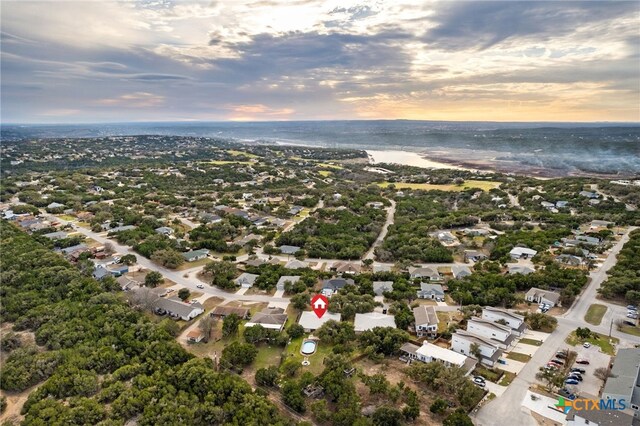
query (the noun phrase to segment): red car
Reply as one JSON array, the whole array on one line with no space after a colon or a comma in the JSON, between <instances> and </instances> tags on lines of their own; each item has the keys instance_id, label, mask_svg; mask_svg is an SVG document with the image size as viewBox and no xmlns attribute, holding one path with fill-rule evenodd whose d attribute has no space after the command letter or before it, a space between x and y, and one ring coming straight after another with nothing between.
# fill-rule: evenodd
<instances>
[{"instance_id":1,"label":"red car","mask_svg":"<svg viewBox=\"0 0 640 426\"><path fill-rule=\"evenodd\" d=\"M584 359L577 359L576 362L578 364L588 365L591 363L588 360Z\"/></svg>"}]
</instances>

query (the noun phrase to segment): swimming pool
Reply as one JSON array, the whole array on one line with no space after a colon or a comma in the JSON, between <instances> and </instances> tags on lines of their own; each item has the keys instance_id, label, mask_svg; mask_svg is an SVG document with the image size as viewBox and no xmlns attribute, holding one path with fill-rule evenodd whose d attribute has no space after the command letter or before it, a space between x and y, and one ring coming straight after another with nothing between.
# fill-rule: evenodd
<instances>
[{"instance_id":1,"label":"swimming pool","mask_svg":"<svg viewBox=\"0 0 640 426\"><path fill-rule=\"evenodd\" d=\"M316 341L312 340L305 340L302 345L301 352L304 355L310 355L314 353L315 353L317 345Z\"/></svg>"}]
</instances>

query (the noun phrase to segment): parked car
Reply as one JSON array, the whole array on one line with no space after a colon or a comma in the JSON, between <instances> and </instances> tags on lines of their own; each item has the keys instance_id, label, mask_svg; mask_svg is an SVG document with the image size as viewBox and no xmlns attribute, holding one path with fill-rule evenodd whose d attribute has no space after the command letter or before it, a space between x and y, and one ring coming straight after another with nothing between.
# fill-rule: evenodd
<instances>
[{"instance_id":1,"label":"parked car","mask_svg":"<svg viewBox=\"0 0 640 426\"><path fill-rule=\"evenodd\" d=\"M585 359L577 359L576 362L577 364L588 365L590 364L589 360Z\"/></svg>"},{"instance_id":2,"label":"parked car","mask_svg":"<svg viewBox=\"0 0 640 426\"><path fill-rule=\"evenodd\" d=\"M563 360L565 360L567 357L566 353L562 352L559 352L555 354L556 358Z\"/></svg>"},{"instance_id":3,"label":"parked car","mask_svg":"<svg viewBox=\"0 0 640 426\"><path fill-rule=\"evenodd\" d=\"M564 361L558 359L554 359L551 361L560 365L564 365Z\"/></svg>"},{"instance_id":4,"label":"parked car","mask_svg":"<svg viewBox=\"0 0 640 426\"><path fill-rule=\"evenodd\" d=\"M627 316L627 318L637 319L638 318L638 314L636 313L628 313Z\"/></svg>"},{"instance_id":5,"label":"parked car","mask_svg":"<svg viewBox=\"0 0 640 426\"><path fill-rule=\"evenodd\" d=\"M624 325L633 326L635 327L636 324L634 322L626 320L624 320L623 323Z\"/></svg>"},{"instance_id":6,"label":"parked car","mask_svg":"<svg viewBox=\"0 0 640 426\"><path fill-rule=\"evenodd\" d=\"M577 385L580 383L575 379L573 379L569 378L565 380L565 384L572 385Z\"/></svg>"},{"instance_id":7,"label":"parked car","mask_svg":"<svg viewBox=\"0 0 640 426\"><path fill-rule=\"evenodd\" d=\"M583 379L581 375L577 374L571 374L566 378L570 379L574 379L579 381L579 382L583 381Z\"/></svg>"},{"instance_id":8,"label":"parked car","mask_svg":"<svg viewBox=\"0 0 640 426\"><path fill-rule=\"evenodd\" d=\"M575 372L583 374L587 371L585 369L579 368L573 367L575 368L571 368L570 372Z\"/></svg>"},{"instance_id":9,"label":"parked car","mask_svg":"<svg viewBox=\"0 0 640 426\"><path fill-rule=\"evenodd\" d=\"M573 393L568 390L569 389L563 388L559 390L558 394L562 396L567 399L571 400L575 400L577 396Z\"/></svg>"},{"instance_id":10,"label":"parked car","mask_svg":"<svg viewBox=\"0 0 640 426\"><path fill-rule=\"evenodd\" d=\"M204 285L202 284L198 284L195 286L199 289L204 289Z\"/></svg>"},{"instance_id":11,"label":"parked car","mask_svg":"<svg viewBox=\"0 0 640 426\"><path fill-rule=\"evenodd\" d=\"M589 348L591 347L591 343L587 342L586 341L583 345L584 348Z\"/></svg>"},{"instance_id":12,"label":"parked car","mask_svg":"<svg viewBox=\"0 0 640 426\"><path fill-rule=\"evenodd\" d=\"M482 388L484 388L486 384L484 381L478 380L475 378L474 377L473 382L474 384Z\"/></svg>"},{"instance_id":13,"label":"parked car","mask_svg":"<svg viewBox=\"0 0 640 426\"><path fill-rule=\"evenodd\" d=\"M167 313L164 309L160 308L156 308L154 311L155 314L161 316L163 316L167 314Z\"/></svg>"},{"instance_id":14,"label":"parked car","mask_svg":"<svg viewBox=\"0 0 640 426\"><path fill-rule=\"evenodd\" d=\"M474 376L473 379L475 381L477 381L485 383L486 381L486 379L484 377L480 376Z\"/></svg>"},{"instance_id":15,"label":"parked car","mask_svg":"<svg viewBox=\"0 0 640 426\"><path fill-rule=\"evenodd\" d=\"M637 306L633 305L627 305L627 309L630 310L638 311L637 310Z\"/></svg>"}]
</instances>

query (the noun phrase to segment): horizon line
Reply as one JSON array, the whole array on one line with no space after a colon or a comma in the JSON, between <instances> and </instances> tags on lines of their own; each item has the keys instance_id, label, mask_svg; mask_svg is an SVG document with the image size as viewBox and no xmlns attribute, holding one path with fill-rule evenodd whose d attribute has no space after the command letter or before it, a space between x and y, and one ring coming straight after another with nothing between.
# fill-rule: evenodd
<instances>
[{"instance_id":1,"label":"horizon line","mask_svg":"<svg viewBox=\"0 0 640 426\"><path fill-rule=\"evenodd\" d=\"M220 124L243 123L289 123L312 122L378 122L382 121L389 122L420 122L443 123L489 123L512 124L607 124L618 125L622 124L631 125L640 125L640 120L636 121L550 121L546 120L542 121L510 121L488 120L441 120L419 119L405 119L398 118L394 119L311 119L289 120L179 120L163 120L159 121L155 120L145 121L109 121L87 122L8 122L6 123L0 122L0 127L5 126L37 126L90 125L155 124L199 124L216 123Z\"/></svg>"}]
</instances>

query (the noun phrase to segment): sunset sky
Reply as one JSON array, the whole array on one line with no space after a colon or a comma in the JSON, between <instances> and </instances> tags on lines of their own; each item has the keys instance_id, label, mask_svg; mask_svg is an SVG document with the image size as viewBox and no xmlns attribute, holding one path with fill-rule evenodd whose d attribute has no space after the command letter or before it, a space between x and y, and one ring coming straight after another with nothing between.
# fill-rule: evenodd
<instances>
[{"instance_id":1,"label":"sunset sky","mask_svg":"<svg viewBox=\"0 0 640 426\"><path fill-rule=\"evenodd\" d=\"M640 121L640 2L505 2L389 1L226 0L210 2L159 1L135 2L2 1L1 118L3 123L72 123L77 122L266 120L395 119L515 121Z\"/></svg>"}]
</instances>

